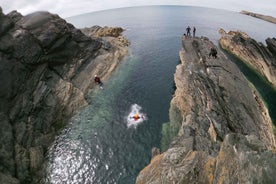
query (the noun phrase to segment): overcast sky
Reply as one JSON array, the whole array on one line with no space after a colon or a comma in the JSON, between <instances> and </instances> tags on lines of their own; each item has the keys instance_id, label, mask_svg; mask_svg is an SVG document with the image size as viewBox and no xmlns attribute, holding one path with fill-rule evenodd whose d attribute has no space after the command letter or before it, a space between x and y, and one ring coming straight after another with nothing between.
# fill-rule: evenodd
<instances>
[{"instance_id":1,"label":"overcast sky","mask_svg":"<svg viewBox=\"0 0 276 184\"><path fill-rule=\"evenodd\" d=\"M4 13L8 13L13 10L16 10L24 15L31 13L35 11L39 11L43 10L58 14L64 18L80 14L96 11L116 8L125 7L137 6L150 5L183 5L196 6L209 7L229 10L239 12L242 10L252 11L253 12L276 17L276 0L0 0L0 5L2 8Z\"/></svg>"}]
</instances>

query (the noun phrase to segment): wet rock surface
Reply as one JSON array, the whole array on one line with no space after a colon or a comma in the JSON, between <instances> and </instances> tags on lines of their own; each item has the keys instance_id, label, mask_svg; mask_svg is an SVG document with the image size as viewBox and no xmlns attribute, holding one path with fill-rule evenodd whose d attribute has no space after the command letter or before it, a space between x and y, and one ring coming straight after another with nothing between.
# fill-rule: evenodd
<instances>
[{"instance_id":1,"label":"wet rock surface","mask_svg":"<svg viewBox=\"0 0 276 184\"><path fill-rule=\"evenodd\" d=\"M271 83L276 87L276 38L270 38L266 39L267 46L261 43L256 42L255 40L249 37L246 33L238 31L230 31L227 33L221 29L220 32L222 36L219 41L222 48L223 48L232 54L236 56L263 76Z\"/></svg>"},{"instance_id":2,"label":"wet rock surface","mask_svg":"<svg viewBox=\"0 0 276 184\"><path fill-rule=\"evenodd\" d=\"M136 181L137 184L148 183L154 184L161 183L255 183L272 183L276 179L275 175L276 169L275 140L273 132L272 123L266 108L253 89L250 88L247 81L237 67L210 41L206 38L183 38L182 42L183 47L180 53L181 64L177 66L174 78L176 86L175 95L171 102L171 109L181 114L182 119L178 133L166 151L153 157L149 165L144 168L139 174ZM213 46L218 51L217 58L208 57L210 50ZM171 120L171 128L179 125L173 125Z\"/></svg>"},{"instance_id":3,"label":"wet rock surface","mask_svg":"<svg viewBox=\"0 0 276 184\"><path fill-rule=\"evenodd\" d=\"M94 80L94 75L97 74L105 81L127 53L127 44L121 41L117 35L101 36L89 36L84 34L79 30L56 15L51 14L47 12L38 12L24 16L15 11L5 15L0 11L0 118L0 138L1 142L0 151L0 183L36 183L34 178L40 177L36 175L45 160L44 157L48 147L53 141L55 136L67 122L77 109L87 104L86 97L87 92L95 87ZM105 29L112 30L112 28L106 28Z\"/></svg>"}]
</instances>

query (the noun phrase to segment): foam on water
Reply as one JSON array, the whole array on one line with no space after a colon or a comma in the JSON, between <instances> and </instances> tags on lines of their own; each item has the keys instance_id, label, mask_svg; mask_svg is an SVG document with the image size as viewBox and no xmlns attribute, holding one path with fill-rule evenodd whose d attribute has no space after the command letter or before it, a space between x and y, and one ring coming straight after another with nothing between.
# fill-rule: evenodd
<instances>
[{"instance_id":1,"label":"foam on water","mask_svg":"<svg viewBox=\"0 0 276 184\"><path fill-rule=\"evenodd\" d=\"M130 128L132 127L135 128L140 124L146 120L147 120L146 114L142 113L141 111L142 107L136 104L132 104L134 105L131 105L130 112L126 118L127 120L127 127ZM137 114L138 114L139 117L140 118L136 120L132 117Z\"/></svg>"}]
</instances>

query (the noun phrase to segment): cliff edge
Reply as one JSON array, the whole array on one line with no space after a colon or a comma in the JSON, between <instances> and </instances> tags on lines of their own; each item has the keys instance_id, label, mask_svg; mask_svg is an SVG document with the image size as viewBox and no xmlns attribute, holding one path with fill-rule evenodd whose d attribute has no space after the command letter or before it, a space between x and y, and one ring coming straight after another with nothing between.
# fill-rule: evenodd
<instances>
[{"instance_id":1,"label":"cliff edge","mask_svg":"<svg viewBox=\"0 0 276 184\"><path fill-rule=\"evenodd\" d=\"M49 146L53 141L55 136L67 122L67 121L77 109L87 104L86 97L87 92L94 88L94 75L98 74L104 82L118 64L127 53L127 48L128 42L122 38L121 33L124 29L103 28L112 32L116 32L116 36L112 35L86 35L58 16L45 12L36 12L23 17L20 13L14 11L6 15L0 9L0 102L0 140L1 144L0 149L0 183L7 183L11 184L24 183L38 183L33 180L45 159L44 157ZM87 32L94 32L94 28L89 28Z\"/></svg>"},{"instance_id":2,"label":"cliff edge","mask_svg":"<svg viewBox=\"0 0 276 184\"><path fill-rule=\"evenodd\" d=\"M275 172L276 168L275 139L273 132L272 123L267 110L255 91L250 88L246 79L239 70L222 52L218 50L218 58L208 58L208 55L211 47L217 48L206 38L195 38L193 39L182 37L182 49L179 54L181 60L181 64L177 66L174 77L176 88L175 95L171 102L171 109L180 115L182 119L178 133L166 151L153 157L149 165L144 168L139 174L136 181L137 184L154 183L223 183L271 183L276 180ZM177 127L171 121L171 127Z\"/></svg>"},{"instance_id":3,"label":"cliff edge","mask_svg":"<svg viewBox=\"0 0 276 184\"><path fill-rule=\"evenodd\" d=\"M220 29L221 37L219 41L221 47L242 60L244 62L255 70L261 75L265 77L270 83L276 87L276 38L270 38L266 39L267 47L263 44L258 42L251 38L245 33L240 31L232 31L226 32L222 29Z\"/></svg>"}]
</instances>

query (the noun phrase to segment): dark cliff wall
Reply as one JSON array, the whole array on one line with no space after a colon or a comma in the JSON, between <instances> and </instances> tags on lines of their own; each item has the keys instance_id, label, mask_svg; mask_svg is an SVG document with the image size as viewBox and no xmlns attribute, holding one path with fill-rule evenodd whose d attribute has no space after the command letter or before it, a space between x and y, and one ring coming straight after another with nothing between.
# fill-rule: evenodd
<instances>
[{"instance_id":1,"label":"dark cliff wall","mask_svg":"<svg viewBox=\"0 0 276 184\"><path fill-rule=\"evenodd\" d=\"M58 15L54 15L47 12L38 12L24 16L15 11L5 15L0 10L0 106L0 140L1 144L0 149L0 183L32 183L35 175L44 161L44 157L48 147L52 142L57 132L65 125L68 118L80 107L87 104L85 97L86 93L95 85L93 78L96 73L105 80L116 67L119 62L127 52L126 44L114 37L103 38L87 36L73 26L62 19ZM105 46L107 43L109 47Z\"/></svg>"}]
</instances>

